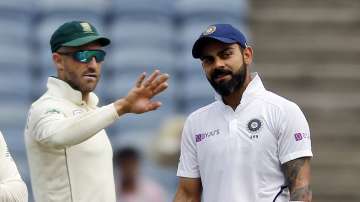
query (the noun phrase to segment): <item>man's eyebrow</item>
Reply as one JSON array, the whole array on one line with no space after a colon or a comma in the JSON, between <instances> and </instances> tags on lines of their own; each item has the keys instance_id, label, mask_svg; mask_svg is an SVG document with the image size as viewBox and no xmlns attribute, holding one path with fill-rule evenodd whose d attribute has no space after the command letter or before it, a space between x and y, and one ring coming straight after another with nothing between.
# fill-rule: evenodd
<instances>
[{"instance_id":1,"label":"man's eyebrow","mask_svg":"<svg viewBox=\"0 0 360 202\"><path fill-rule=\"evenodd\" d=\"M219 54L222 54L227 51L234 50L234 47L229 46L227 47L226 47L221 50L217 52L217 56ZM200 59L204 59L206 58L213 57L211 55L207 55L205 52L200 58Z\"/></svg>"},{"instance_id":2,"label":"man's eyebrow","mask_svg":"<svg viewBox=\"0 0 360 202\"><path fill-rule=\"evenodd\" d=\"M203 54L205 55L201 55L200 58L202 60L207 58L211 58L213 56L209 55Z\"/></svg>"},{"instance_id":3,"label":"man's eyebrow","mask_svg":"<svg viewBox=\"0 0 360 202\"><path fill-rule=\"evenodd\" d=\"M228 47L227 47L218 52L219 53L223 53L227 51L235 49L234 48L230 46Z\"/></svg>"}]
</instances>

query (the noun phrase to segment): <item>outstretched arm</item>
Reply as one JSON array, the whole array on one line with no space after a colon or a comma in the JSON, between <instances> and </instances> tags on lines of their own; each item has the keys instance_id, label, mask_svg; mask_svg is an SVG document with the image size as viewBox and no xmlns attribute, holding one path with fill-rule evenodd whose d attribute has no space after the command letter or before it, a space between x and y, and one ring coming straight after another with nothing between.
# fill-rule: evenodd
<instances>
[{"instance_id":1,"label":"outstretched arm","mask_svg":"<svg viewBox=\"0 0 360 202\"><path fill-rule=\"evenodd\" d=\"M160 93L166 89L168 85L166 81L168 80L169 76L160 72L159 70L155 70L147 79L145 73L142 74L134 86L125 97L118 100L111 104L92 110L88 111L76 116L67 117L60 106L59 110L54 103L49 103L48 106L43 105L33 110L31 110L27 128L28 128L30 134L34 136L36 140L46 145L57 148L64 148L69 146L78 144L86 140L108 126L115 121L122 115L126 113L134 113L138 114L150 111L155 110L161 106L160 102L150 100L156 95Z\"/></svg>"},{"instance_id":2,"label":"outstretched arm","mask_svg":"<svg viewBox=\"0 0 360 202\"><path fill-rule=\"evenodd\" d=\"M287 162L282 165L283 172L286 178L290 192L290 201L296 201L311 202L312 198L312 193L310 187L310 175L311 171L310 166L310 157L304 157L293 160Z\"/></svg>"}]
</instances>

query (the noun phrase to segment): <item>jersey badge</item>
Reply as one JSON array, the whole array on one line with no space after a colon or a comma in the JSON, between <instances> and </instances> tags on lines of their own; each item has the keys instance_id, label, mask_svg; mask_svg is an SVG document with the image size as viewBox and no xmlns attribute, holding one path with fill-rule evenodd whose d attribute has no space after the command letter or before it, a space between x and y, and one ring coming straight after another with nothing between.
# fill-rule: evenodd
<instances>
[{"instance_id":1,"label":"jersey badge","mask_svg":"<svg viewBox=\"0 0 360 202\"><path fill-rule=\"evenodd\" d=\"M250 138L251 139L258 139L259 137L258 133L261 129L263 125L262 121L260 119L254 118L255 119L251 119L247 124L247 130L251 133Z\"/></svg>"},{"instance_id":2,"label":"jersey badge","mask_svg":"<svg viewBox=\"0 0 360 202\"><path fill-rule=\"evenodd\" d=\"M56 109L50 109L46 111L45 114L60 114L60 111Z\"/></svg>"}]
</instances>

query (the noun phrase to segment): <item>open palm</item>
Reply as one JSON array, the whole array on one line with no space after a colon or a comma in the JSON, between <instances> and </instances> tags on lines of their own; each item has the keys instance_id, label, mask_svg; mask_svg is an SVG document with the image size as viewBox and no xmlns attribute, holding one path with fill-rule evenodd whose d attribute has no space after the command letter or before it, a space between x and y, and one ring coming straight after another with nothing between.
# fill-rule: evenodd
<instances>
[{"instance_id":1,"label":"open palm","mask_svg":"<svg viewBox=\"0 0 360 202\"><path fill-rule=\"evenodd\" d=\"M155 70L145 81L146 75L145 73L141 74L135 85L129 92L125 99L128 104L128 112L131 113L137 113L137 114L155 110L161 106L161 102L157 101L150 100L156 95L160 93L165 90L168 86L167 81L169 77L167 74L162 74L159 70Z\"/></svg>"}]
</instances>

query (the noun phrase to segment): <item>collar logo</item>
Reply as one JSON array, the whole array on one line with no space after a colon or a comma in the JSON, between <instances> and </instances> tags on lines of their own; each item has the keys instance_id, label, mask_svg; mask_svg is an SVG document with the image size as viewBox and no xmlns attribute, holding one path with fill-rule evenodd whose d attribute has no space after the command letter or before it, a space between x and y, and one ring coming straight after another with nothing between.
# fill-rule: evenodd
<instances>
[{"instance_id":1,"label":"collar logo","mask_svg":"<svg viewBox=\"0 0 360 202\"><path fill-rule=\"evenodd\" d=\"M205 36L208 35L209 35L215 32L216 30L216 26L212 26L214 25L210 26L201 34Z\"/></svg>"},{"instance_id":2,"label":"collar logo","mask_svg":"<svg viewBox=\"0 0 360 202\"><path fill-rule=\"evenodd\" d=\"M93 32L91 26L90 27L89 23L85 22L81 22L83 23L80 23L81 27L82 27L84 32Z\"/></svg>"}]
</instances>

